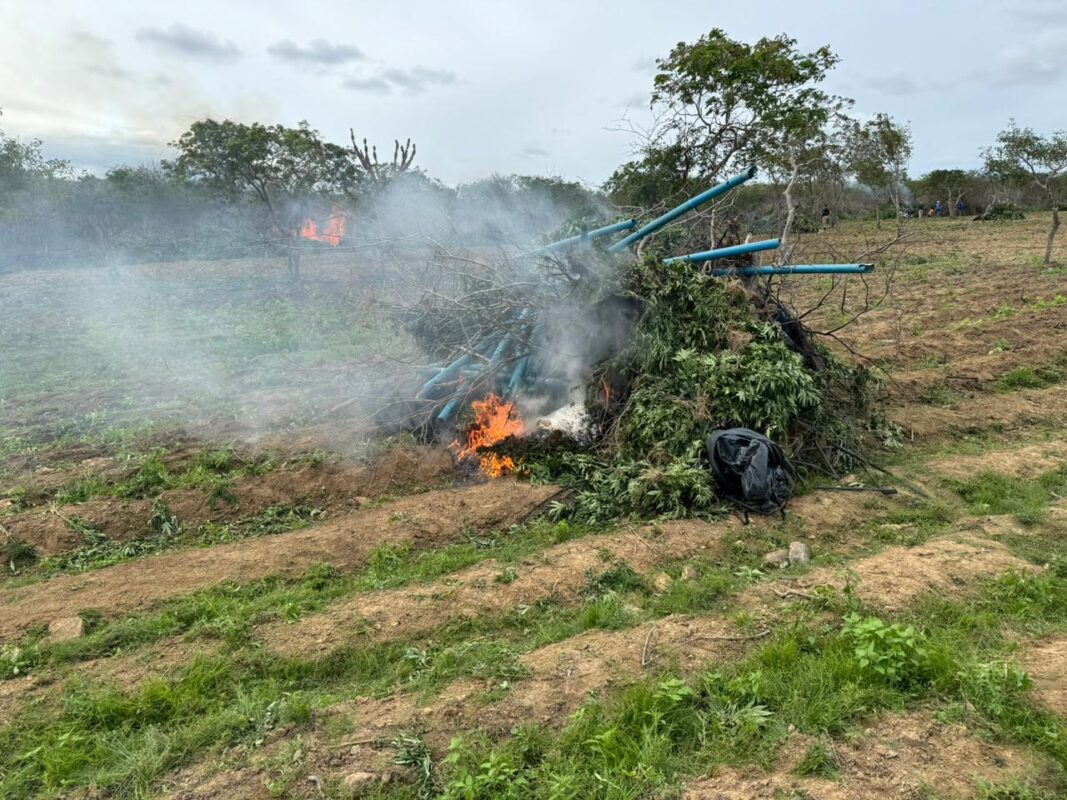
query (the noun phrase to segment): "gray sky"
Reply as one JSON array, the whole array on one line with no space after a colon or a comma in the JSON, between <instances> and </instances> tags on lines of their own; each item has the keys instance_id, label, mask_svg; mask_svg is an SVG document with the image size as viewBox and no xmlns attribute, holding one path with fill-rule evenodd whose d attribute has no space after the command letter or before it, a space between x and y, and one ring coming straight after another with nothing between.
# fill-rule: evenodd
<instances>
[{"instance_id":1,"label":"gray sky","mask_svg":"<svg viewBox=\"0 0 1067 800\"><path fill-rule=\"evenodd\" d=\"M888 1L678 0L670 3L455 0L378 2L322 0L167 0L0 0L0 126L10 135L44 138L47 153L94 171L168 156L165 143L203 116L291 124L306 119L332 141L347 141L349 127L391 153L392 139L410 137L418 143L418 165L449 184L495 173L556 174L598 185L629 155L632 136L613 130L626 113L639 123L645 116L655 58L717 26L746 42L785 31L807 50L827 43L842 58L827 88L855 99L860 115L883 111L912 124L915 143L912 174L939 167L977 165L977 148L989 143L1010 117L1044 132L1067 127L1067 0L892 0Z\"/></svg>"}]
</instances>

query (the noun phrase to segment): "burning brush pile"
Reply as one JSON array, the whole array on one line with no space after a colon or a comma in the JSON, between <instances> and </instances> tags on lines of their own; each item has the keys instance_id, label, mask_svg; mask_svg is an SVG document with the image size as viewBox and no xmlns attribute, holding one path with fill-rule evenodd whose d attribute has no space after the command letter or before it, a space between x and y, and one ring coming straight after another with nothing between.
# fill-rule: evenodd
<instances>
[{"instance_id":1,"label":"burning brush pile","mask_svg":"<svg viewBox=\"0 0 1067 800\"><path fill-rule=\"evenodd\" d=\"M776 439L797 467L835 475L849 466L869 422L870 375L863 368L843 363L819 345L761 275L814 271L867 272L871 265L754 267L751 253L777 246L773 240L666 259L652 244L637 258L626 247L695 205L693 200L606 248L597 245L601 237L637 226L631 219L536 250L507 267L463 274L462 289L446 300L439 292L403 313L402 320L426 354L442 363L419 369L419 386L389 419L426 438L448 441L461 463L474 464L488 478L514 473L574 488L577 498L573 513L592 521L626 515L679 517L708 513L721 504L704 452L707 436L721 428L746 427ZM752 173L733 179L736 186Z\"/></svg>"}]
</instances>

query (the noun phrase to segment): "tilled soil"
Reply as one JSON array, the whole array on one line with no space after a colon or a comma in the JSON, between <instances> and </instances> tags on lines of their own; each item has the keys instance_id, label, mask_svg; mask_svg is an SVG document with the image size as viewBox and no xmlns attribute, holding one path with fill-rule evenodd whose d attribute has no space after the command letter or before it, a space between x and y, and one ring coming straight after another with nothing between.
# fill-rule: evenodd
<instances>
[{"instance_id":1,"label":"tilled soil","mask_svg":"<svg viewBox=\"0 0 1067 800\"><path fill-rule=\"evenodd\" d=\"M13 638L30 626L93 609L108 617L133 609L145 609L164 599L185 595L227 580L245 582L273 574L296 576L318 563L329 563L344 571L362 566L373 549L384 544L404 544L424 549L463 538L465 531L490 529L517 523L558 492L556 486L537 487L508 480L500 480L465 489L438 490L397 500L377 508L355 511L311 529L207 548L170 552L81 574L59 577L37 584L6 590L0 600L0 640Z\"/></svg>"},{"instance_id":2,"label":"tilled soil","mask_svg":"<svg viewBox=\"0 0 1067 800\"><path fill-rule=\"evenodd\" d=\"M233 483L229 496L213 498L202 489L171 489L150 499L94 498L82 503L51 507L38 507L0 517L0 521L10 536L26 541L42 556L55 556L87 544L76 524L85 525L119 542L152 535L151 520L161 506L175 516L184 529L194 529L209 522L221 524L252 518L272 507L310 507L320 512L320 518L329 518L358 507L361 502L418 486L440 486L454 481L453 459L447 450L427 448L394 448L370 465L346 466L328 464L280 469L261 475L244 476ZM81 465L79 474L87 474L88 465Z\"/></svg>"},{"instance_id":3,"label":"tilled soil","mask_svg":"<svg viewBox=\"0 0 1067 800\"><path fill-rule=\"evenodd\" d=\"M738 659L770 633L777 606L804 598L788 591L798 586L790 583L785 591L758 585L747 591L740 604L763 622L745 630L720 615L675 615L616 631L594 630L525 653L520 659L529 675L512 683L503 697L489 703L486 693L499 687L492 681L462 679L451 683L430 700L406 693L378 699L366 698L343 703L323 711L324 716L339 716L348 720L350 746L316 749L317 768L338 775L365 770L384 776L390 774L392 753L380 747L401 731L416 730L440 752L455 734L472 731L507 737L517 721L559 728L589 697L657 673L669 666L689 675L709 663ZM856 560L848 566L858 577L857 593L867 601L884 607L943 587L946 579L959 588L979 578L995 576L1010 568L1025 568L1025 564L996 543L965 542L943 539L913 548L891 548L878 556ZM254 762L207 779L185 772L177 781L176 798L226 796L229 791L238 791L237 797L254 797L252 786L262 785L262 765ZM837 581L835 573L817 570L807 576L805 587ZM893 585L892 575L915 570L917 564L922 566L903 589ZM736 797L761 797L758 793Z\"/></svg>"},{"instance_id":4,"label":"tilled soil","mask_svg":"<svg viewBox=\"0 0 1067 800\"><path fill-rule=\"evenodd\" d=\"M1033 693L1037 701L1056 713L1067 717L1067 637L1060 636L1047 639L1037 643L1023 652L1023 663L1033 682Z\"/></svg>"},{"instance_id":5,"label":"tilled soil","mask_svg":"<svg viewBox=\"0 0 1067 800\"><path fill-rule=\"evenodd\" d=\"M433 582L398 589L364 593L330 607L326 612L305 617L294 623L268 623L256 636L267 648L289 654L321 654L353 640L389 641L425 634L454 621L496 614L549 598L566 603L576 601L593 576L620 562L646 577L662 563L695 556L713 557L725 538L749 533L736 516L712 523L697 521L674 521L655 526L642 526L556 545L515 564L503 564L491 559ZM790 505L789 517L800 519L816 533L851 524L872 514L872 498L856 494L840 496L813 493ZM779 525L776 518L753 522L754 527ZM891 506L894 501L874 497L875 507Z\"/></svg>"},{"instance_id":6,"label":"tilled soil","mask_svg":"<svg viewBox=\"0 0 1067 800\"><path fill-rule=\"evenodd\" d=\"M771 774L757 769L722 768L716 775L693 782L683 793L684 800L753 800L757 798L804 797L822 800L911 800L931 796L952 800L974 797L980 780L997 783L1038 779L1050 765L1018 748L981 741L964 726L940 723L930 713L921 711L902 715L883 714L857 739L834 743L833 750L841 776L835 780L797 776L792 772L813 740L798 735L785 747L781 762Z\"/></svg>"},{"instance_id":7,"label":"tilled soil","mask_svg":"<svg viewBox=\"0 0 1067 800\"><path fill-rule=\"evenodd\" d=\"M622 561L639 573L646 573L664 561L700 554L714 555L724 537L741 525L733 519L714 524L691 521L666 523L658 536L645 527L610 535L593 536L552 547L513 566L489 560L431 583L391 590L365 593L331 607L328 612L303 618L297 624L271 623L257 636L269 649L288 654L323 654L350 640L398 640L426 634L450 622L496 614L549 598L563 602L574 602L591 577Z\"/></svg>"},{"instance_id":8,"label":"tilled soil","mask_svg":"<svg viewBox=\"0 0 1067 800\"><path fill-rule=\"evenodd\" d=\"M400 731L418 730L440 752L453 734L475 730L505 737L519 723L559 726L591 695L640 679L673 664L684 674L700 670L707 662L736 660L763 639L792 602L805 602L823 586L845 587L845 567L855 575L854 590L871 606L901 610L930 591L950 595L1007 570L1036 570L997 541L1028 533L1015 519L1005 516L967 519L953 534L912 547L892 547L836 568L817 568L794 579L790 573L745 591L737 605L755 622L741 629L726 614L677 615L613 631L595 630L531 651L520 658L530 675L501 688L499 682L467 679L454 682L432 699L405 694L346 702L318 712L322 719L349 723L348 745L331 738L321 723L305 733L310 773L327 779L365 770L389 776L394 752L380 745ZM1062 274L1038 270L1013 254L1003 260L991 249L985 262L968 264L966 282L948 275L934 284L914 267L898 282L891 306L867 315L840 335L863 354L888 362L893 375L886 388L887 411L911 441L939 446L961 435L998 431L1026 437L1027 429L1067 426L1067 386L995 392L996 381L1016 367L1059 366L1067 355L1067 305L1035 306L1062 291ZM0 640L31 624L94 607L111 614L142 607L227 579L245 581L270 573L295 574L322 560L344 568L358 567L377 543L394 542L429 548L456 538L465 523L475 528L506 524L550 496L523 484L499 482L466 491L438 491L337 517L333 511L317 529L198 551L179 552L12 591L6 606L0 600ZM293 625L271 624L256 631L256 639L279 652L321 655L343 646L357 624L371 640L393 640L426 634L441 624L505 611L550 596L578 603L590 573L622 559L646 575L666 560L714 552L725 536L744 536L732 522L666 524L658 536L641 527L565 543L513 564L486 562L431 583L351 597ZM1020 749L985 743L960 726L946 725L924 711L875 719L863 736L832 742L842 777L837 781L795 777L791 771L813 740L794 733L773 773L729 769L693 782L685 790L689 800L790 796L846 800L869 798L970 797L976 777L996 782L1039 776L1044 765ZM163 787L175 797L235 799L268 796L269 761L286 742L280 733L263 751L234 758L217 774L208 759L170 776ZM928 475L962 479L984 470L1028 478L1064 463L1059 440L974 456L943 457L927 462ZM804 521L803 536L817 541L886 507L886 498L825 492L802 498L789 509ZM1058 713L1067 713L1062 687L1067 673L1067 646L1060 636L1035 643L1022 657L1034 680L1034 697ZM916 253L954 249L962 263L1000 235L992 225L964 233L930 224ZM117 679L134 686L152 673L149 648L135 661L110 659L91 664L102 675L113 660ZM22 689L33 695L32 680L0 683L0 715ZM1045 524L1067 528L1067 515L1054 505ZM122 530L121 509L111 508L103 522ZM189 643L162 644L161 664ZM301 796L319 796L314 780L294 792Z\"/></svg>"},{"instance_id":9,"label":"tilled soil","mask_svg":"<svg viewBox=\"0 0 1067 800\"><path fill-rule=\"evenodd\" d=\"M961 433L978 433L990 430L1010 431L1026 425L1049 426L1061 428L1067 425L1067 385L1058 385L1047 388L1024 390L1009 393L981 394L962 400L953 407L947 408L921 403L910 403L891 409L888 416L902 427L906 437L917 442L949 439Z\"/></svg>"},{"instance_id":10,"label":"tilled soil","mask_svg":"<svg viewBox=\"0 0 1067 800\"><path fill-rule=\"evenodd\" d=\"M1049 441L1020 447L1013 450L1000 449L975 455L958 455L926 461L926 467L934 472L949 478L966 479L982 472L993 472L1011 477L1034 478L1067 463L1067 442L1061 439L1054 439Z\"/></svg>"},{"instance_id":11,"label":"tilled soil","mask_svg":"<svg viewBox=\"0 0 1067 800\"><path fill-rule=\"evenodd\" d=\"M849 580L853 581L856 594L872 605L890 610L902 609L924 593L957 591L978 578L997 575L1009 570L1032 571L1036 568L1011 553L1001 543L967 536L957 538L939 538L914 547L890 547L874 555L848 563L849 576L840 569L819 568L787 584L756 587L756 592L766 600L772 595L779 597L800 596L820 586L831 586L841 591Z\"/></svg>"}]
</instances>

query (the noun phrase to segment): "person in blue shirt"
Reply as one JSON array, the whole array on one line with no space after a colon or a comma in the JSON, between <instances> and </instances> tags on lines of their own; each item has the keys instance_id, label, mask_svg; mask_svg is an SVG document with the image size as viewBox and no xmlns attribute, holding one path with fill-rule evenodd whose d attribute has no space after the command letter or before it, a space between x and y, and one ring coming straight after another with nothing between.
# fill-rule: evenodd
<instances>
[{"instance_id":1,"label":"person in blue shirt","mask_svg":"<svg viewBox=\"0 0 1067 800\"><path fill-rule=\"evenodd\" d=\"M935 206L935 216L942 216L942 210L943 206L941 200L937 200Z\"/></svg>"}]
</instances>

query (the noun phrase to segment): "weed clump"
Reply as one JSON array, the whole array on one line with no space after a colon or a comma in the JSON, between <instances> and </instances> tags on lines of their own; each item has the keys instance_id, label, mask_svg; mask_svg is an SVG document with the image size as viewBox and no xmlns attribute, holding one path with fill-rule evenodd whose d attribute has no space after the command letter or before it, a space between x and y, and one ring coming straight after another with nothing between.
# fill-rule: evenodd
<instances>
[{"instance_id":1,"label":"weed clump","mask_svg":"<svg viewBox=\"0 0 1067 800\"><path fill-rule=\"evenodd\" d=\"M801 321L765 287L725 281L686 263L666 264L651 255L629 268L617 289L643 309L627 347L595 369L587 393L586 404L602 436L595 450L553 452L528 465L535 478L560 482L580 490L575 513L581 518L601 520L618 516L679 517L707 515L719 508L719 499L703 453L707 437L716 429L741 426L763 433L785 447L797 465L812 465L833 474L853 466L851 453L858 448L871 420L869 402L873 381L866 369L845 365L813 340Z\"/></svg>"}]
</instances>

